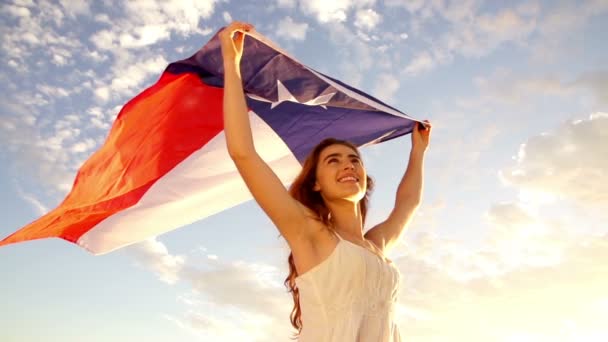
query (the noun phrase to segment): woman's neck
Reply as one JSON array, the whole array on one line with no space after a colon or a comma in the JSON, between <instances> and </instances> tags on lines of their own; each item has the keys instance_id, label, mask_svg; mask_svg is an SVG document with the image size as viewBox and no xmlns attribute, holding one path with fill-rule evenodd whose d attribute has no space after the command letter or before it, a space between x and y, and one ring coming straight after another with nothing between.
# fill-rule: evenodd
<instances>
[{"instance_id":1,"label":"woman's neck","mask_svg":"<svg viewBox=\"0 0 608 342\"><path fill-rule=\"evenodd\" d=\"M342 236L346 236L358 239L363 240L363 235L362 216L360 210L359 202L353 202L345 200L341 200L339 201L333 201L326 204L331 214L330 220L338 232Z\"/></svg>"}]
</instances>

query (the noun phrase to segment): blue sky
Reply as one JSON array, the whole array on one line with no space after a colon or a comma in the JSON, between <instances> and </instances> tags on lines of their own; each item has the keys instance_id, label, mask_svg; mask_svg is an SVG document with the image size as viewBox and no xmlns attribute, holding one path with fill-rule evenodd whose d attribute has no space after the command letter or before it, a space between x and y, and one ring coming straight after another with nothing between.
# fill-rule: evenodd
<instances>
[{"instance_id":1,"label":"blue sky","mask_svg":"<svg viewBox=\"0 0 608 342\"><path fill-rule=\"evenodd\" d=\"M607 1L512 1L507 4L485 1L359 0L321 1L288 0L239 2L235 1L18 1L0 4L1 57L0 74L0 235L4 237L56 206L64 197L80 164L101 144L116 114L124 103L154 82L169 62L190 56L232 18L251 22L262 33L305 64L362 89L417 118L433 121L433 139L427 155L424 201L402 245L390 255L404 276L397 318L405 338L414 341L573 341L608 338L602 318L608 314L608 229L607 225L608 185L608 49L603 36L608 29ZM0 338L4 341L199 341L283 341L290 335L291 298L281 285L287 271L287 245L253 202L249 202L188 226L103 256L94 257L75 245L57 239L33 241L0 248L1 295ZM381 221L390 211L396 187L406 165L410 144L408 136L362 150L369 174L377 180L368 225Z\"/></svg>"}]
</instances>

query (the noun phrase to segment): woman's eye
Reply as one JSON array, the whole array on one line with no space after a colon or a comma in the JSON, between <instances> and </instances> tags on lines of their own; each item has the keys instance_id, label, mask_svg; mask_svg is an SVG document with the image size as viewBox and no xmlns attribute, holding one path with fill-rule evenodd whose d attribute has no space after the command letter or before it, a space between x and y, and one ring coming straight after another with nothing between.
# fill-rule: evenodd
<instances>
[{"instance_id":1,"label":"woman's eye","mask_svg":"<svg viewBox=\"0 0 608 342\"><path fill-rule=\"evenodd\" d=\"M350 161L353 163L357 163L358 165L361 161L358 159L355 158Z\"/></svg>"},{"instance_id":2,"label":"woman's eye","mask_svg":"<svg viewBox=\"0 0 608 342\"><path fill-rule=\"evenodd\" d=\"M339 161L335 158L330 158L332 159L328 160L328 163L336 162Z\"/></svg>"}]
</instances>

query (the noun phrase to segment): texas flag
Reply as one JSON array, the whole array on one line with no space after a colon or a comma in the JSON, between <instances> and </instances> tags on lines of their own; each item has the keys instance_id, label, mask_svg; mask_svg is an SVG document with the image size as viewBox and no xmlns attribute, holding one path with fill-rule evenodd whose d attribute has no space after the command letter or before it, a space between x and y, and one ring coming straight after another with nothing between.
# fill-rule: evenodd
<instances>
[{"instance_id":1,"label":"texas flag","mask_svg":"<svg viewBox=\"0 0 608 342\"><path fill-rule=\"evenodd\" d=\"M94 254L103 254L186 225L252 199L227 152L222 117L223 85L223 63L217 35L190 58L170 64L156 83L128 102L119 113L103 146L90 157L78 171L71 191L58 207L4 239L0 245L43 238L58 237L77 244ZM303 65L258 33L247 34L241 66L241 72L247 99L256 149L286 186L295 178L307 153L321 140L328 137L348 140L360 146L378 143L410 133L416 120L356 89Z\"/></svg>"}]
</instances>

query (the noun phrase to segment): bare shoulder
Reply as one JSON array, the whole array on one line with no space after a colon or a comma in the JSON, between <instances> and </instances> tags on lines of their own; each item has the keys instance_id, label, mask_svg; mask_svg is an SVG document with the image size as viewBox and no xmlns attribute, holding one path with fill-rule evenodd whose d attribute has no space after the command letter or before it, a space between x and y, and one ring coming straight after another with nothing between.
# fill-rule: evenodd
<instances>
[{"instance_id":1,"label":"bare shoulder","mask_svg":"<svg viewBox=\"0 0 608 342\"><path fill-rule=\"evenodd\" d=\"M373 243L377 248L379 248L382 253L386 253L386 245L384 237L380 234L379 235L378 230L370 229L369 231L365 233L364 238L369 241Z\"/></svg>"}]
</instances>

